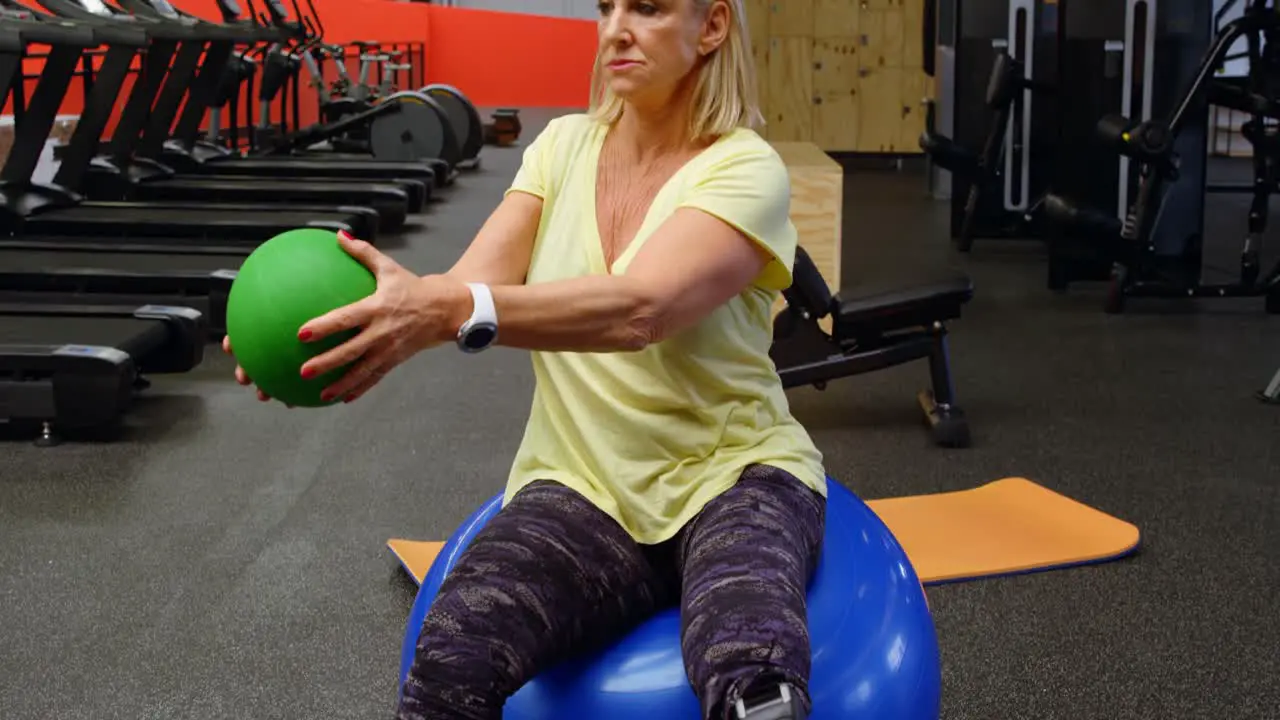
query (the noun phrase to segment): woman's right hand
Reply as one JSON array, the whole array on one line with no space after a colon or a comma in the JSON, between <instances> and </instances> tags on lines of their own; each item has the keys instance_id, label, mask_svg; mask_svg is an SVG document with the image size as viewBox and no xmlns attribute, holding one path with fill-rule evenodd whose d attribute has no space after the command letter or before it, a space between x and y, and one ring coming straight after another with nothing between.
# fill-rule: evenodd
<instances>
[{"instance_id":1,"label":"woman's right hand","mask_svg":"<svg viewBox=\"0 0 1280 720\"><path fill-rule=\"evenodd\" d=\"M252 384L252 380L247 375L242 367L237 364L235 371L235 377L237 382L243 386L248 386ZM225 353L234 357L234 354L229 335L224 335L222 343L222 347ZM258 399L263 402L267 402L272 399L260 389L256 389Z\"/></svg>"}]
</instances>

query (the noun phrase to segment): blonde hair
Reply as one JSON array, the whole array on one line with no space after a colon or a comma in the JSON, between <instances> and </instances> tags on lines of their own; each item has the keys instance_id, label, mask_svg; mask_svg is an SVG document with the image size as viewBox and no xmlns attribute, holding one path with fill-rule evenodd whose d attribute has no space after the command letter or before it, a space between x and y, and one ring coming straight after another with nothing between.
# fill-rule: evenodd
<instances>
[{"instance_id":1,"label":"blonde hair","mask_svg":"<svg viewBox=\"0 0 1280 720\"><path fill-rule=\"evenodd\" d=\"M764 124L758 98L756 70L751 50L751 39L742 0L723 0L728 7L730 18L729 30L723 43L703 60L693 95L693 111L690 117L691 136L696 139L727 134L737 128L757 128ZM598 121L609 125L616 122L623 113L623 101L611 91L605 79L601 53L598 47L592 74L590 115ZM692 0L698 9L705 12L716 0Z\"/></svg>"}]
</instances>

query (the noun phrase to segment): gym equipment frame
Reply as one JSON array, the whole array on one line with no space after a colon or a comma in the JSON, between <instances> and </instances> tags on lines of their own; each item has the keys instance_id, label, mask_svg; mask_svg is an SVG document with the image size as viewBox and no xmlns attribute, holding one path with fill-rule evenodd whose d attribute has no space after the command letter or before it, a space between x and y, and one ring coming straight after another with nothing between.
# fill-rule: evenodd
<instances>
[{"instance_id":1,"label":"gym equipment frame","mask_svg":"<svg viewBox=\"0 0 1280 720\"><path fill-rule=\"evenodd\" d=\"M1280 102L1274 96L1271 79L1280 67L1280 21L1273 0L1251 0L1243 15L1223 26L1200 62L1193 79L1167 118L1135 122L1122 115L1109 115L1098 122L1098 136L1138 169L1137 189L1123 219L1111 217L1056 196L1046 197L1045 211L1067 227L1090 227L1084 235L1095 249L1112 263L1105 309L1110 313L1122 313L1129 297L1189 298L1264 297L1267 313L1280 313L1280 262L1265 275L1260 272L1259 246L1266 226L1269 196L1277 190L1276 162L1280 157L1280 134L1267 121L1280 120ZM1161 216L1182 206L1182 201L1170 203L1169 192L1174 182L1197 184L1185 177L1187 163L1196 161L1181 154L1175 146L1183 132L1202 124L1209 104L1227 107L1251 114L1242 132L1253 145L1254 183L1247 189L1253 196L1237 282L1202 283L1201 240L1198 233L1183 245L1168 247L1156 232L1159 221L1179 229L1184 223ZM1243 82L1235 83L1215 78L1234 44L1243 37L1248 44L1249 73ZM1204 184L1197 188L1185 187L1203 199Z\"/></svg>"},{"instance_id":2,"label":"gym equipment frame","mask_svg":"<svg viewBox=\"0 0 1280 720\"><path fill-rule=\"evenodd\" d=\"M798 247L791 288L783 292L788 306L774 319L774 341L770 353L786 389L810 384L822 391L830 381L879 370L922 359L928 359L932 388L919 392L918 399L938 445L956 448L969 447L972 438L966 416L956 402L949 357L947 322L960 317L962 308L974 295L971 279L963 276L889 291L848 297L833 295L807 252ZM830 317L833 332L827 333L819 323Z\"/></svg>"}]
</instances>

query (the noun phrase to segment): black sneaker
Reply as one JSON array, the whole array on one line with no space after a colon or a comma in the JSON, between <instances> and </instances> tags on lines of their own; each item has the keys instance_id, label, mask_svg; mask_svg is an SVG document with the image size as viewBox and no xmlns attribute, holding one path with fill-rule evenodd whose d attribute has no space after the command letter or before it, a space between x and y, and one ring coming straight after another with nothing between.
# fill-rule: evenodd
<instances>
[{"instance_id":1,"label":"black sneaker","mask_svg":"<svg viewBox=\"0 0 1280 720\"><path fill-rule=\"evenodd\" d=\"M735 703L735 720L808 720L800 700L789 683L781 683L753 690Z\"/></svg>"}]
</instances>

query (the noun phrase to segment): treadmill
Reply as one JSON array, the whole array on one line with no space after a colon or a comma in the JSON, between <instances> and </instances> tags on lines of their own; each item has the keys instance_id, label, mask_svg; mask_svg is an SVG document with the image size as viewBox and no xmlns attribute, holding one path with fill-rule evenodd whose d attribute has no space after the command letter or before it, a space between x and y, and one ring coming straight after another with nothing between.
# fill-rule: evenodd
<instances>
[{"instance_id":1,"label":"treadmill","mask_svg":"<svg viewBox=\"0 0 1280 720\"><path fill-rule=\"evenodd\" d=\"M248 157L236 152L207 144L196 146L190 143L191 137L180 138L177 148L173 142L161 150L162 156L157 159L183 173L215 174L220 176L319 177L354 179L413 179L432 185L437 182L431 163L424 161L379 161L371 158L347 159L299 157ZM225 16L238 9L232 0L219 0ZM279 29L269 29L275 41L284 41L284 34ZM274 11L285 12L277 0L265 0L274 4ZM47 5L52 2L67 2L71 0L40 0ZM96 0L76 0L76 2L93 2Z\"/></svg>"},{"instance_id":2,"label":"treadmill","mask_svg":"<svg viewBox=\"0 0 1280 720\"><path fill-rule=\"evenodd\" d=\"M297 20L291 20L281 0L264 0L271 25L279 36L279 47L269 55L279 55L278 59L268 58L265 63L259 95L259 127L269 127L269 107L288 87L291 76L296 76L298 62L310 62L310 52L322 38L319 34L323 30L305 19L297 0L291 0ZM434 98L424 93L417 93L417 100L411 105L429 104L428 112L434 115L440 132L445 136L440 139L444 154L438 157L415 158L414 162L426 163L433 170L437 187L451 186L459 175L456 165L461 159L448 150L457 147L447 111L437 103ZM252 153L257 157L287 157L368 162L396 162L373 157L371 153L347 153L330 149L322 151L295 149L292 142L270 143ZM312 144L319 139L309 128L296 128L292 132L313 139ZM270 72L273 64L285 65L284 72ZM220 6L235 0L217 0ZM158 0L131 0L135 2L154 2ZM409 107L402 102L395 104L400 108ZM406 118L404 122L413 122L412 118Z\"/></svg>"},{"instance_id":3,"label":"treadmill","mask_svg":"<svg viewBox=\"0 0 1280 720\"><path fill-rule=\"evenodd\" d=\"M94 429L112 425L126 412L137 392L150 385L144 374L173 374L189 372L204 361L204 317L188 308L51 305L31 306L0 302L0 425L40 427L37 445L58 445L60 431Z\"/></svg>"},{"instance_id":4,"label":"treadmill","mask_svg":"<svg viewBox=\"0 0 1280 720\"><path fill-rule=\"evenodd\" d=\"M148 18L184 22L195 22L225 30L228 34L210 43L203 63L197 63L194 57L184 62L180 50L178 63L188 62L185 68L174 67L153 112L164 117L163 121L152 124L140 141L137 154L146 159L177 167L188 167L211 158L222 158L236 155L224 146L200 140L201 126L215 108L225 104L232 94L238 95L247 76L242 75L236 57L236 44L252 48L261 43L269 45L279 42L279 31L240 18L240 10L233 0L218 0L218 7L223 17L222 24L212 23L175 8L165 0L115 0L116 4L135 15ZM394 183L409 193L409 212L420 212L431 195L433 177L422 173L419 166L405 165L391 168L409 171L409 175L384 178L355 178L362 183L375 182ZM353 182L341 176L308 176L308 182L349 183ZM286 167L281 173L293 177L297 171ZM182 109L175 126L173 120L181 103ZM248 176L236 173L235 178L242 181ZM263 102L263 112L269 112L269 105Z\"/></svg>"},{"instance_id":5,"label":"treadmill","mask_svg":"<svg viewBox=\"0 0 1280 720\"><path fill-rule=\"evenodd\" d=\"M191 243L183 253L162 253L154 246L126 246L119 242L100 243L97 248L69 249L40 239L10 240L0 247L0 303L99 305L104 304L132 306L157 305L193 308L205 316L209 338L218 338L225 333L226 304L232 282L250 248L246 245L201 247ZM23 34L11 24L0 23L0 86L7 95L21 70ZM93 33L87 28L70 24L56 30L62 33L81 34L88 43ZM57 38L42 34L55 31L47 26L38 26L30 40L46 42Z\"/></svg>"},{"instance_id":6,"label":"treadmill","mask_svg":"<svg viewBox=\"0 0 1280 720\"><path fill-rule=\"evenodd\" d=\"M167 254L47 251L0 248L0 304L49 305L100 305L133 307L151 305L192 309L203 317L201 341L218 341L226 334L226 310L230 290L245 256L212 254L171 255Z\"/></svg>"},{"instance_id":7,"label":"treadmill","mask_svg":"<svg viewBox=\"0 0 1280 720\"><path fill-rule=\"evenodd\" d=\"M272 236L297 227L319 227L335 230L347 230L366 238L376 238L377 212L369 208L343 207L328 212L272 206L198 203L84 202L79 194L88 158L72 153L64 158L51 186L37 184L31 181L63 100L84 50L104 44L131 55L148 40L141 28L102 23L78 23L90 32L71 32L67 24L29 11L10 0L0 0L0 24L16 29L23 43L46 42L52 46L17 130L12 151L0 174L0 229L10 234L30 235L153 238L213 238L259 244ZM95 83L70 143L83 151L96 147L116 100L110 82ZM128 62L114 65L116 72L128 72Z\"/></svg>"},{"instance_id":8,"label":"treadmill","mask_svg":"<svg viewBox=\"0 0 1280 720\"><path fill-rule=\"evenodd\" d=\"M151 30L152 41L145 54L139 78L129 94L108 152L93 160L84 183L86 196L98 200L203 201L267 204L285 203L314 205L318 209L344 205L367 206L378 211L381 231L395 230L403 225L410 210L408 191L393 184L313 182L297 179L226 179L180 176L167 166L133 157L140 141L153 135L166 136L170 123L189 86L209 37L236 35L234 31L217 24L158 17L137 19L124 16L118 21L140 23ZM94 83L115 82L113 97L118 96L136 51L125 48L112 48L118 56L109 55L107 62L118 62L121 69L103 67ZM99 22L117 21L110 13L100 17L73 4L59 15L66 19ZM156 98L163 77L165 90ZM106 6L98 6L103 13L108 13Z\"/></svg>"}]
</instances>

